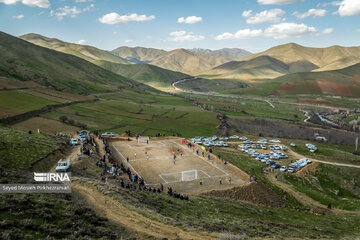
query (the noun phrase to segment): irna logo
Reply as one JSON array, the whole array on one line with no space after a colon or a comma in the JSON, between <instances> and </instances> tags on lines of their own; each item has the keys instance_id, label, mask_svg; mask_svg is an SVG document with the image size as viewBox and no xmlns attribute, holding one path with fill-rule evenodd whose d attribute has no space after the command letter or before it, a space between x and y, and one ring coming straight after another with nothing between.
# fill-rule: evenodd
<instances>
[{"instance_id":1,"label":"irna logo","mask_svg":"<svg viewBox=\"0 0 360 240\"><path fill-rule=\"evenodd\" d=\"M70 173L38 173L34 172L34 180L38 182L70 182Z\"/></svg>"}]
</instances>

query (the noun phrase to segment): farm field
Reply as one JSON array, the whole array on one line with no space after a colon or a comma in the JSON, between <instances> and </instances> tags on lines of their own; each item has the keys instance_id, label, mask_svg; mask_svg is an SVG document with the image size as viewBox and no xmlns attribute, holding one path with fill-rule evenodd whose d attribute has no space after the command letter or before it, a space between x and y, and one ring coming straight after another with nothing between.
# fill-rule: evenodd
<instances>
[{"instance_id":1,"label":"farm field","mask_svg":"<svg viewBox=\"0 0 360 240\"><path fill-rule=\"evenodd\" d=\"M111 131L123 133L126 129L134 133L141 133L144 135L154 135L158 133L164 133L169 136L180 134L183 136L192 136L193 134L206 135L215 134L218 123L215 113L202 110L194 105L190 102L181 98L164 95L159 95L143 94L125 90L117 93L102 94L98 96L100 100L93 103L85 103L59 109L50 113L42 115L43 118L58 120L62 116L66 116L78 122L86 124L90 130L97 130L100 132ZM197 117L201 113L201 118Z\"/></svg>"}]
</instances>

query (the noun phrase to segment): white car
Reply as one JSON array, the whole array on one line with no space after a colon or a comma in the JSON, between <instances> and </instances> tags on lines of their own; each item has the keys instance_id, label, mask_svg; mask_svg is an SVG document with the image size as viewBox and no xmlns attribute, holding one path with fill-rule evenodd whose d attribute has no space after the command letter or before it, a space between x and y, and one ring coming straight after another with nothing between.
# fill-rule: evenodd
<instances>
[{"instance_id":1,"label":"white car","mask_svg":"<svg viewBox=\"0 0 360 240\"><path fill-rule=\"evenodd\" d=\"M115 133L110 132L106 132L100 135L108 137L114 137L115 135Z\"/></svg>"},{"instance_id":2,"label":"white car","mask_svg":"<svg viewBox=\"0 0 360 240\"><path fill-rule=\"evenodd\" d=\"M290 173L294 173L296 171L295 168L289 167L288 172Z\"/></svg>"},{"instance_id":3,"label":"white car","mask_svg":"<svg viewBox=\"0 0 360 240\"><path fill-rule=\"evenodd\" d=\"M290 146L295 147L296 145L293 141L292 143L291 141Z\"/></svg>"},{"instance_id":4,"label":"white car","mask_svg":"<svg viewBox=\"0 0 360 240\"><path fill-rule=\"evenodd\" d=\"M77 138L72 138L70 141L71 144L74 145L78 145L79 143Z\"/></svg>"},{"instance_id":5,"label":"white car","mask_svg":"<svg viewBox=\"0 0 360 240\"><path fill-rule=\"evenodd\" d=\"M240 137L236 135L232 135L234 136L231 136L228 138L233 139L238 139Z\"/></svg>"},{"instance_id":6,"label":"white car","mask_svg":"<svg viewBox=\"0 0 360 240\"><path fill-rule=\"evenodd\" d=\"M287 168L286 166L282 166L280 169L280 171L284 172L288 169Z\"/></svg>"},{"instance_id":7,"label":"white car","mask_svg":"<svg viewBox=\"0 0 360 240\"><path fill-rule=\"evenodd\" d=\"M58 162L58 165L56 167L56 171L59 172L65 172L69 169L70 165L70 161L69 159L66 161L62 161L62 160L61 158Z\"/></svg>"}]
</instances>

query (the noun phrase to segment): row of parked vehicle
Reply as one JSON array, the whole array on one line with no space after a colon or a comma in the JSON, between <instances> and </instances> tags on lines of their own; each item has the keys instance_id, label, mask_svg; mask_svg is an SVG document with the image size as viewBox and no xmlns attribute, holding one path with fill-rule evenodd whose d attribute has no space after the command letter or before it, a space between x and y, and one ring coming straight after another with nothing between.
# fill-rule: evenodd
<instances>
[{"instance_id":1,"label":"row of parked vehicle","mask_svg":"<svg viewBox=\"0 0 360 240\"><path fill-rule=\"evenodd\" d=\"M70 143L73 145L77 145L81 143L86 140L86 138L90 133L90 132L86 130L83 130L78 133L78 138L71 138Z\"/></svg>"},{"instance_id":2,"label":"row of parked vehicle","mask_svg":"<svg viewBox=\"0 0 360 240\"><path fill-rule=\"evenodd\" d=\"M306 146L310 151L311 152L313 153L317 151L317 147L314 145L310 143L305 144Z\"/></svg>"},{"instance_id":3,"label":"row of parked vehicle","mask_svg":"<svg viewBox=\"0 0 360 240\"><path fill-rule=\"evenodd\" d=\"M229 145L225 142L223 141L228 137L222 138L220 138L221 141L215 141L219 138L216 136L214 136L207 138L204 136L200 137L196 137L190 140L196 144L203 145L208 147L209 146L217 146L228 147Z\"/></svg>"},{"instance_id":4,"label":"row of parked vehicle","mask_svg":"<svg viewBox=\"0 0 360 240\"><path fill-rule=\"evenodd\" d=\"M297 160L296 162L292 163L289 164L289 169L290 167L295 169L298 170L299 170L311 163L313 162L311 160L307 158L302 158L304 159Z\"/></svg>"}]
</instances>

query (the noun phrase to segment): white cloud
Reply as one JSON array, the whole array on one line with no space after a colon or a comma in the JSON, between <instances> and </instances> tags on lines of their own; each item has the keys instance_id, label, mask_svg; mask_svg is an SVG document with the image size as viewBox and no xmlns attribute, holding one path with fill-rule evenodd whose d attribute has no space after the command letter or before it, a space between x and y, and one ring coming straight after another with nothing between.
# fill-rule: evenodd
<instances>
[{"instance_id":1,"label":"white cloud","mask_svg":"<svg viewBox=\"0 0 360 240\"><path fill-rule=\"evenodd\" d=\"M21 15L13 16L14 19L19 19L19 20L25 17L24 16L23 14L19 14Z\"/></svg>"},{"instance_id":2,"label":"white cloud","mask_svg":"<svg viewBox=\"0 0 360 240\"><path fill-rule=\"evenodd\" d=\"M116 35L119 33L116 31L114 31L113 34Z\"/></svg>"},{"instance_id":3,"label":"white cloud","mask_svg":"<svg viewBox=\"0 0 360 240\"><path fill-rule=\"evenodd\" d=\"M7 5L15 4L20 0L0 0L0 3L3 3Z\"/></svg>"},{"instance_id":4,"label":"white cloud","mask_svg":"<svg viewBox=\"0 0 360 240\"><path fill-rule=\"evenodd\" d=\"M202 17L193 16L189 16L185 18L183 17L178 18L178 23L194 24L195 23L201 22L203 20Z\"/></svg>"},{"instance_id":5,"label":"white cloud","mask_svg":"<svg viewBox=\"0 0 360 240\"><path fill-rule=\"evenodd\" d=\"M34 6L42 8L49 8L50 6L50 4L48 0L22 0L22 3L26 5L34 7L32 6Z\"/></svg>"},{"instance_id":6,"label":"white cloud","mask_svg":"<svg viewBox=\"0 0 360 240\"><path fill-rule=\"evenodd\" d=\"M326 16L327 12L327 10L323 9L309 9L308 11L302 14L297 12L297 11L292 14L293 16L294 14L297 18L302 19L303 19L310 16L317 17L322 17Z\"/></svg>"},{"instance_id":7,"label":"white cloud","mask_svg":"<svg viewBox=\"0 0 360 240\"><path fill-rule=\"evenodd\" d=\"M341 1L331 1L333 2L319 3L318 2L317 7L322 7L335 6L339 6L341 3Z\"/></svg>"},{"instance_id":8,"label":"white cloud","mask_svg":"<svg viewBox=\"0 0 360 240\"><path fill-rule=\"evenodd\" d=\"M111 13L107 14L98 19L100 20L99 21L104 24L114 24L132 22L140 22L149 21L155 19L155 16L153 15L149 16L143 15L139 15L135 13L127 15L120 15L114 12Z\"/></svg>"},{"instance_id":9,"label":"white cloud","mask_svg":"<svg viewBox=\"0 0 360 240\"><path fill-rule=\"evenodd\" d=\"M32 7L49 8L50 6L50 4L48 0L0 0L0 3L3 3L7 5L16 4L17 2L21 2L22 4L27 5Z\"/></svg>"},{"instance_id":10,"label":"white cloud","mask_svg":"<svg viewBox=\"0 0 360 240\"><path fill-rule=\"evenodd\" d=\"M254 15L253 15L251 10L245 11L242 14L242 16L246 18L246 22L249 24L255 24L267 22L279 22L281 19L281 15L282 17L285 13L286 12L281 9L270 9L272 10L267 10L257 13Z\"/></svg>"},{"instance_id":11,"label":"white cloud","mask_svg":"<svg viewBox=\"0 0 360 240\"><path fill-rule=\"evenodd\" d=\"M321 32L324 34L330 34L335 30L332 28L328 28L326 29L325 29Z\"/></svg>"},{"instance_id":12,"label":"white cloud","mask_svg":"<svg viewBox=\"0 0 360 240\"><path fill-rule=\"evenodd\" d=\"M181 31L175 31L168 34L172 37L168 39L168 41L179 42L192 41L196 41L203 40L205 37L201 35L195 35L195 34L191 32Z\"/></svg>"},{"instance_id":13,"label":"white cloud","mask_svg":"<svg viewBox=\"0 0 360 240\"><path fill-rule=\"evenodd\" d=\"M349 16L360 15L360 1L358 0L343 0L340 4L338 11L338 14L341 16Z\"/></svg>"},{"instance_id":14,"label":"white cloud","mask_svg":"<svg viewBox=\"0 0 360 240\"><path fill-rule=\"evenodd\" d=\"M222 34L216 36L215 39L216 40L237 39L245 39L262 36L263 35L263 31L260 29L250 30L252 29L243 29L238 31L234 34L226 32Z\"/></svg>"},{"instance_id":15,"label":"white cloud","mask_svg":"<svg viewBox=\"0 0 360 240\"><path fill-rule=\"evenodd\" d=\"M92 2L95 0L75 0L75 2L79 3L86 2Z\"/></svg>"},{"instance_id":16,"label":"white cloud","mask_svg":"<svg viewBox=\"0 0 360 240\"><path fill-rule=\"evenodd\" d=\"M86 41L84 40L79 40L77 43L82 45L86 43Z\"/></svg>"},{"instance_id":17,"label":"white cloud","mask_svg":"<svg viewBox=\"0 0 360 240\"><path fill-rule=\"evenodd\" d=\"M76 18L77 16L78 15L84 12L90 11L94 6L94 4L90 4L89 6L82 9L78 8L75 6L71 7L69 6L65 6L61 8L57 8L56 11L52 10L51 9L50 14L51 16L55 16L60 20L61 20L65 17L68 16L72 18Z\"/></svg>"},{"instance_id":18,"label":"white cloud","mask_svg":"<svg viewBox=\"0 0 360 240\"><path fill-rule=\"evenodd\" d=\"M315 27L310 27L304 24L289 23L287 22L285 23L281 23L269 26L264 32L264 36L268 37L272 37L276 39L281 39L293 37L301 37L312 33L316 33L317 31Z\"/></svg>"},{"instance_id":19,"label":"white cloud","mask_svg":"<svg viewBox=\"0 0 360 240\"><path fill-rule=\"evenodd\" d=\"M129 39L124 41L126 43L130 43L134 41Z\"/></svg>"},{"instance_id":20,"label":"white cloud","mask_svg":"<svg viewBox=\"0 0 360 240\"><path fill-rule=\"evenodd\" d=\"M264 5L281 5L290 4L298 2L302 2L305 0L257 0L258 3Z\"/></svg>"}]
</instances>

